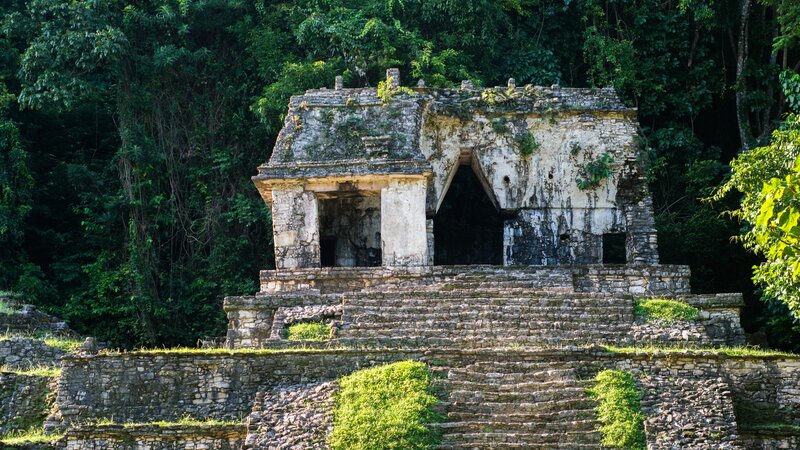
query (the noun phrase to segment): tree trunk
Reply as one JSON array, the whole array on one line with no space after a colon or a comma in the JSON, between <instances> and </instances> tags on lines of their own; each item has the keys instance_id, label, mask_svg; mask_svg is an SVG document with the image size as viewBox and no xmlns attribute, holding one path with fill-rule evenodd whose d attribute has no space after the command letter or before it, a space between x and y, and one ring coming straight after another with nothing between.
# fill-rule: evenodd
<instances>
[{"instance_id":1,"label":"tree trunk","mask_svg":"<svg viewBox=\"0 0 800 450\"><path fill-rule=\"evenodd\" d=\"M740 151L747 151L752 140L751 132L749 122L749 117L745 102L747 91L744 76L744 71L748 56L748 25L750 13L751 0L741 0L740 19L740 26L737 49L737 62L735 86L735 91L736 109L741 147Z\"/></svg>"}]
</instances>

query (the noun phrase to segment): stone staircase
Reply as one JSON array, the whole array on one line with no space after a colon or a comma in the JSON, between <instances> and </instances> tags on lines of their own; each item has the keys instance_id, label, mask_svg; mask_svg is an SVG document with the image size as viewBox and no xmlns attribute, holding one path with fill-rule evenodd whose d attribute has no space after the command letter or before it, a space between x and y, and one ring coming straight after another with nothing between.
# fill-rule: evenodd
<instances>
[{"instance_id":1,"label":"stone staircase","mask_svg":"<svg viewBox=\"0 0 800 450\"><path fill-rule=\"evenodd\" d=\"M438 382L445 400L439 408L446 416L446 421L438 426L443 434L442 449L472 449L476 448L511 449L563 449L599 448L600 436L594 410L595 404L586 394L587 383L578 380L573 369L557 363L516 361L483 361L446 371L446 377Z\"/></svg>"},{"instance_id":2,"label":"stone staircase","mask_svg":"<svg viewBox=\"0 0 800 450\"><path fill-rule=\"evenodd\" d=\"M339 339L357 340L366 339L392 339L422 345L484 347L513 345L534 346L617 341L626 335L633 319L631 299L613 295L565 293L545 293L531 288L487 286L432 290L372 292L347 295L343 298L341 324L338 334Z\"/></svg>"}]
</instances>

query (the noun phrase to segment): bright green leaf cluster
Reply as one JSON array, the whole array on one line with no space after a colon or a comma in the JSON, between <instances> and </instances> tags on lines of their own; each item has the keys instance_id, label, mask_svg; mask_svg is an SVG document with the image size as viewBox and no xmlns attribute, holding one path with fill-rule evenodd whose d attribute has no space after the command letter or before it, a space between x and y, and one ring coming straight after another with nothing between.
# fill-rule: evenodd
<instances>
[{"instance_id":1,"label":"bright green leaf cluster","mask_svg":"<svg viewBox=\"0 0 800 450\"><path fill-rule=\"evenodd\" d=\"M417 94L408 87L400 86L395 86L393 77L389 77L384 81L379 81L377 88L377 96L386 103L395 97L404 94L412 96Z\"/></svg>"},{"instance_id":2,"label":"bright green leaf cluster","mask_svg":"<svg viewBox=\"0 0 800 450\"><path fill-rule=\"evenodd\" d=\"M717 192L714 198L718 199L734 189L744 194L740 208L732 213L751 226L742 236L745 247L764 256L767 260L754 268L754 280L763 285L766 294L786 305L795 318L800 320L800 115L789 115L781 128L775 131L769 144L741 155L731 162L732 176Z\"/></svg>"},{"instance_id":3,"label":"bright green leaf cluster","mask_svg":"<svg viewBox=\"0 0 800 450\"><path fill-rule=\"evenodd\" d=\"M442 419L432 408L438 401L431 391L432 374L424 363L411 361L402 362L361 370L339 380L341 390L336 396L333 430L329 437L328 443L332 450L395 450L434 449L440 442L440 437L429 425Z\"/></svg>"},{"instance_id":4,"label":"bright green leaf cluster","mask_svg":"<svg viewBox=\"0 0 800 450\"><path fill-rule=\"evenodd\" d=\"M646 441L643 422L645 417L641 410L641 393L634 378L630 373L616 370L605 370L598 373L595 379L596 385L589 390L589 394L600 403L596 409L601 426L600 430L603 436L602 444L607 447L631 450L644 450L646 446Z\"/></svg>"}]
</instances>

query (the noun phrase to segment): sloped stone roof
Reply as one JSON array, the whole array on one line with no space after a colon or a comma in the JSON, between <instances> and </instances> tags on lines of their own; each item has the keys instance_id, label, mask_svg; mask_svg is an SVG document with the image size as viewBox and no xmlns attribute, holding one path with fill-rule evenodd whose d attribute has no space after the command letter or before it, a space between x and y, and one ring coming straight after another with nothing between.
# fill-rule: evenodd
<instances>
[{"instance_id":1,"label":"sloped stone roof","mask_svg":"<svg viewBox=\"0 0 800 450\"><path fill-rule=\"evenodd\" d=\"M632 112L636 110L624 106L612 88L598 89L524 86L507 88L499 87L484 89L438 89L416 88L413 94L404 93L384 102L374 88L336 89L317 89L291 98L283 129L279 134L270 161L259 167L258 179L306 178L332 176L370 174L424 174L432 171L419 147L420 135L425 120L432 115L454 117L467 120L475 113L511 115L556 115L568 111L603 111Z\"/></svg>"}]
</instances>

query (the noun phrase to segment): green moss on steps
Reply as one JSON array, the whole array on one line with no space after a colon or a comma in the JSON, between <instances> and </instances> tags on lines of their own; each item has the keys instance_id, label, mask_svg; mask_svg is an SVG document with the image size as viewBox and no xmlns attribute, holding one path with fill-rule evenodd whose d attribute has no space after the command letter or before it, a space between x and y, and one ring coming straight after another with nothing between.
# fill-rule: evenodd
<instances>
[{"instance_id":1,"label":"green moss on steps","mask_svg":"<svg viewBox=\"0 0 800 450\"><path fill-rule=\"evenodd\" d=\"M428 426L443 419L432 409L437 402L431 388L432 374L424 363L410 361L404 361L387 365L358 371L339 380L341 389L337 395L334 411L334 428L327 442L332 450L433 449L440 443L442 437Z\"/></svg>"},{"instance_id":2,"label":"green moss on steps","mask_svg":"<svg viewBox=\"0 0 800 450\"><path fill-rule=\"evenodd\" d=\"M598 419L602 424L599 429L603 435L602 444L607 447L631 450L644 450L646 446L646 440L644 430L644 415L641 411L641 394L631 373L614 370L603 370L595 378L596 386L588 390L591 396L600 402L597 408Z\"/></svg>"}]
</instances>

